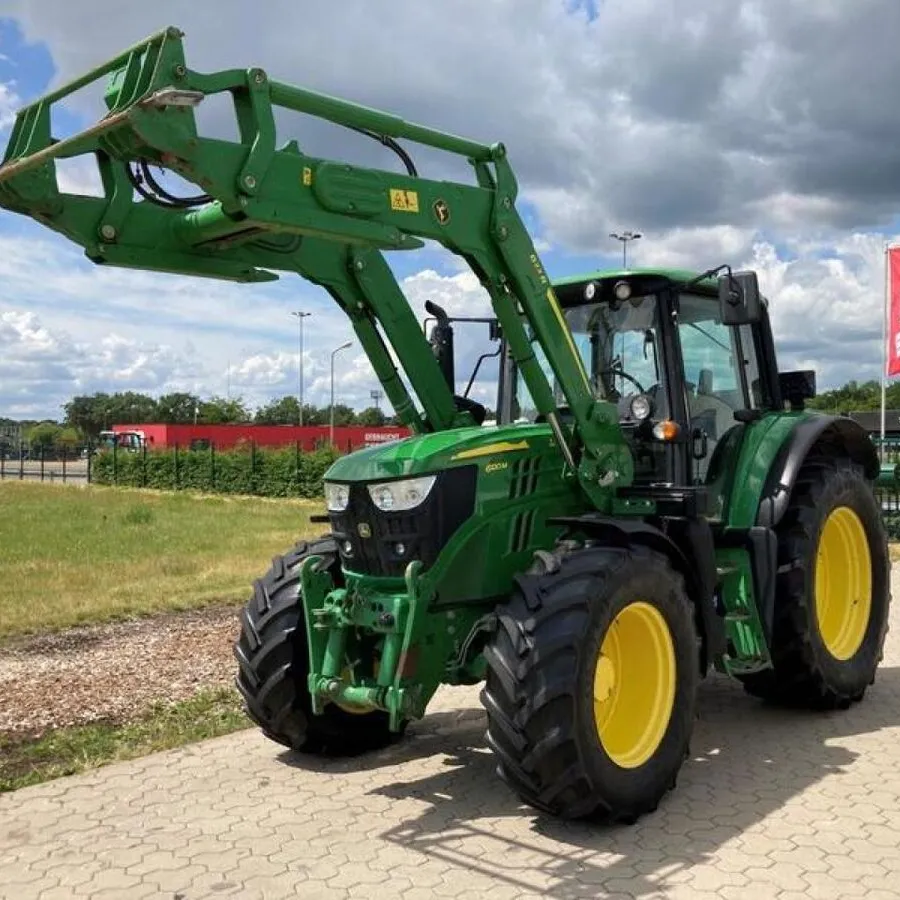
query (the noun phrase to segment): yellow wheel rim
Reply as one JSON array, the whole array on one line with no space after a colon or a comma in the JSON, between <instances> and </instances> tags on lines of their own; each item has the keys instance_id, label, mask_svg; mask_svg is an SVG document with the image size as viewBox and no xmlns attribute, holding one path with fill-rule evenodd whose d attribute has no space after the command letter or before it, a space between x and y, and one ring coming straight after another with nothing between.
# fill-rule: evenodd
<instances>
[{"instance_id":1,"label":"yellow wheel rim","mask_svg":"<svg viewBox=\"0 0 900 900\"><path fill-rule=\"evenodd\" d=\"M817 554L815 576L815 607L819 633L828 652L838 660L847 660L858 650L864 639L871 613L872 589L871 557L865 529L858 515L849 507L838 507L831 512L822 529Z\"/></svg>"},{"instance_id":2,"label":"yellow wheel rim","mask_svg":"<svg viewBox=\"0 0 900 900\"><path fill-rule=\"evenodd\" d=\"M595 722L601 744L612 761L622 768L631 769L642 765L654 755L665 735L674 705L677 678L674 645L667 623L659 611L643 600L624 607L611 624L603 640L595 666L593 703Z\"/></svg>"}]
</instances>

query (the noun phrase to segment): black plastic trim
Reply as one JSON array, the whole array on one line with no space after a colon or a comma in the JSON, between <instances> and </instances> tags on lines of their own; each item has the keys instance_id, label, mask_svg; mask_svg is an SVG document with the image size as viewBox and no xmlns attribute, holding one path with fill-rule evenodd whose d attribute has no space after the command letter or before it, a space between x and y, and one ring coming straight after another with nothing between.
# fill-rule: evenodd
<instances>
[{"instance_id":1,"label":"black plastic trim","mask_svg":"<svg viewBox=\"0 0 900 900\"><path fill-rule=\"evenodd\" d=\"M617 498L631 500L647 500L656 504L657 513L662 516L673 517L687 517L691 518L708 515L712 509L712 499L708 488L703 486L633 485L616 489Z\"/></svg>"},{"instance_id":2,"label":"black plastic trim","mask_svg":"<svg viewBox=\"0 0 900 900\"><path fill-rule=\"evenodd\" d=\"M332 530L340 551L342 564L350 571L377 576L401 577L412 560L420 560L426 569L432 565L452 535L474 513L478 466L473 464L437 472L436 482L426 500L418 508L401 512L383 512L375 506L368 493L368 482L349 483L350 500L346 512L331 513ZM403 543L404 553L400 556L394 548ZM360 526L368 526L369 535L360 534ZM348 554L344 548L346 541L352 547ZM397 481L405 479L383 479Z\"/></svg>"},{"instance_id":3,"label":"black plastic trim","mask_svg":"<svg viewBox=\"0 0 900 900\"><path fill-rule=\"evenodd\" d=\"M704 650L702 664L704 669L715 656L725 651L726 642L725 622L715 607L715 591L717 583L713 534L708 522L702 519L672 517L661 520L669 533L642 519L613 518L597 513L587 513L580 516L553 517L548 523L582 531L591 539L599 541L606 545L625 548L637 543L666 555L684 578L688 595L694 603L703 634Z\"/></svg>"},{"instance_id":4,"label":"black plastic trim","mask_svg":"<svg viewBox=\"0 0 900 900\"><path fill-rule=\"evenodd\" d=\"M766 527L774 527L779 523L786 511L801 468L813 446L823 439L827 440L829 430L842 446L842 450L865 467L865 477L874 480L880 472L880 466L877 452L868 434L858 423L848 417L823 414L799 421L780 449L768 474L762 493L755 524Z\"/></svg>"}]
</instances>

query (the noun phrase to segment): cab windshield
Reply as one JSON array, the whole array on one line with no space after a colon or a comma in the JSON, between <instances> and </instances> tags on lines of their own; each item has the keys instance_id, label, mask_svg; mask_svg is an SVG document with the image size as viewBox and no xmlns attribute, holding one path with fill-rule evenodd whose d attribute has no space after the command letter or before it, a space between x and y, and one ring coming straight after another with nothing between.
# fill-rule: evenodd
<instances>
[{"instance_id":1,"label":"cab windshield","mask_svg":"<svg viewBox=\"0 0 900 900\"><path fill-rule=\"evenodd\" d=\"M624 301L589 303L564 310L564 314L589 376L596 398L617 404L620 421L630 420L630 399L641 393L653 402L653 418L665 418L668 413L659 322L659 304L655 295L646 295ZM516 400L519 407L518 418L535 419L536 410L523 379L517 380ZM551 384L558 405L565 405L565 397L540 346L533 341L534 351Z\"/></svg>"}]
</instances>

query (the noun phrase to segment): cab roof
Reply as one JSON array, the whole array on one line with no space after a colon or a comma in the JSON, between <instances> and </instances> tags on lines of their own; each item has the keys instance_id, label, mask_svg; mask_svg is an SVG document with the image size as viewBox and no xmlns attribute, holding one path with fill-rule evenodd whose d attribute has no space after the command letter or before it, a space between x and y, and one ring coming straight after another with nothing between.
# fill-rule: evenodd
<instances>
[{"instance_id":1,"label":"cab roof","mask_svg":"<svg viewBox=\"0 0 900 900\"><path fill-rule=\"evenodd\" d=\"M699 276L701 272L697 271L678 269L650 268L637 268L635 269L615 269L597 270L580 275L570 276L553 280L554 287L563 287L587 282L593 280L603 280L613 278L625 278L636 277L642 279L662 279L678 282L689 281ZM709 277L697 283L698 287L717 289L717 283L715 277Z\"/></svg>"},{"instance_id":2,"label":"cab roof","mask_svg":"<svg viewBox=\"0 0 900 900\"><path fill-rule=\"evenodd\" d=\"M599 281L599 290L596 299L600 302L611 299L613 285L621 279L631 282L635 297L654 293L670 284L691 281L702 273L688 270L653 268L641 268L639 269L619 269L597 270L583 274L556 279L552 283L561 306L565 307L582 305L585 301L580 287L591 281ZM718 283L714 277L708 277L693 285L690 290L716 297L718 291Z\"/></svg>"}]
</instances>

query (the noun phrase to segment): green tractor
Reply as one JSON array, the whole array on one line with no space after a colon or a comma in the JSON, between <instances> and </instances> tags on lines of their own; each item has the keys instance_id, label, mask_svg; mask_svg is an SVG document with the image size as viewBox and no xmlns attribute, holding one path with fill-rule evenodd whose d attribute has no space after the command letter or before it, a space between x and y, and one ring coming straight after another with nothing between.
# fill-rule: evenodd
<instances>
[{"instance_id":1,"label":"green tractor","mask_svg":"<svg viewBox=\"0 0 900 900\"><path fill-rule=\"evenodd\" d=\"M699 681L713 670L736 679L754 696L814 709L843 708L862 698L881 661L890 598L886 539L872 485L881 471L873 443L850 419L814 414L803 407L816 388L811 372L778 372L768 310L753 272L612 271L550 281L516 208L517 185L505 148L449 135L364 107L274 81L259 67L202 74L186 66L180 32L170 27L18 113L0 173L0 206L32 217L80 244L95 263L253 283L290 271L324 288L349 319L389 400L412 437L341 457L325 475L325 537L290 549L258 581L240 619L237 684L250 715L273 741L305 753L357 753L389 745L425 712L439 685L479 684L499 776L527 803L554 816L631 821L654 808L672 786L689 751ZM492 300L500 373L497 421L485 425L485 409L456 389L452 318L432 304L436 326L427 340L382 253L420 248L429 239L465 259ZM399 155L402 171L368 168L306 155L295 139L276 146L275 107L313 115L376 139ZM73 91L104 77L106 114L84 133L58 140L50 129L50 108ZM432 180L420 175L402 140L461 155L472 164L473 184ZM55 160L85 154L96 157L105 191L101 198L59 192ZM209 95L228 92L233 100L240 139L229 142L200 134L194 110ZM200 186L187 198L161 183L156 167Z\"/></svg>"}]
</instances>

